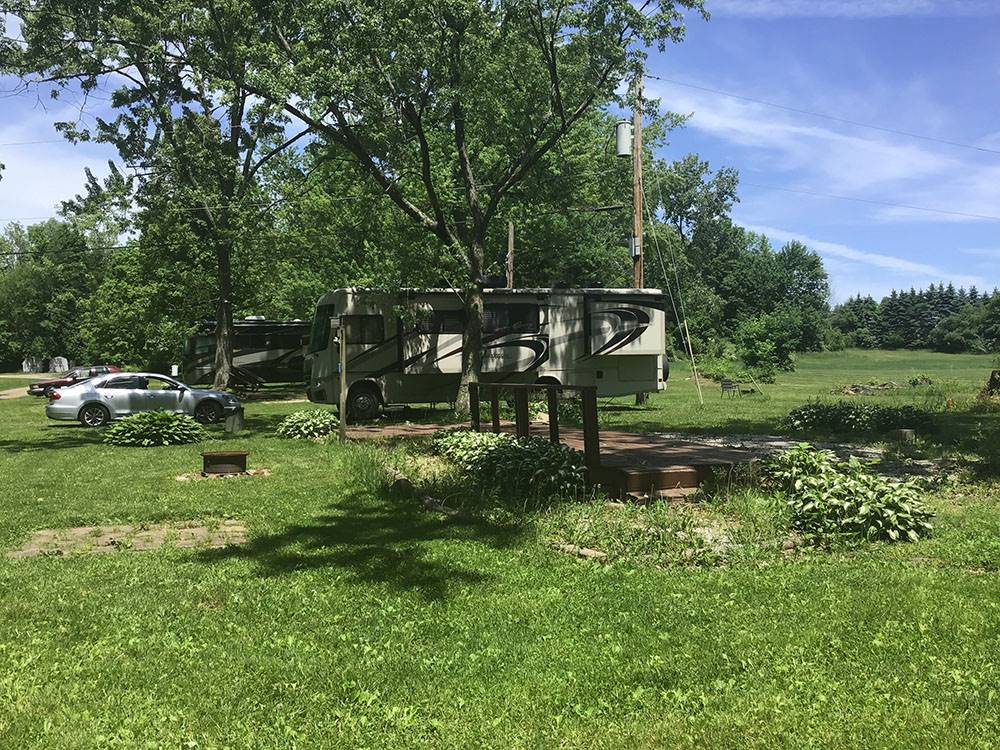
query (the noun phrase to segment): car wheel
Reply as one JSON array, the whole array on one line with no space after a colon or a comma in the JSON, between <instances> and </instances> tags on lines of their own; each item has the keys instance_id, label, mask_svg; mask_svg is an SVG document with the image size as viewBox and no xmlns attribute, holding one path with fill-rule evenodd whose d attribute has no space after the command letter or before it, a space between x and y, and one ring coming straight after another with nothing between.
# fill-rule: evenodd
<instances>
[{"instance_id":1,"label":"car wheel","mask_svg":"<svg viewBox=\"0 0 1000 750\"><path fill-rule=\"evenodd\" d=\"M100 427L106 425L110 420L110 413L105 407L98 404L90 404L82 408L79 414L79 420L84 426L93 427Z\"/></svg>"},{"instance_id":2,"label":"car wheel","mask_svg":"<svg viewBox=\"0 0 1000 750\"><path fill-rule=\"evenodd\" d=\"M194 416L197 421L203 424L209 424L216 423L222 420L223 416L223 411L221 406L215 401L207 400L198 404L195 410Z\"/></svg>"},{"instance_id":3,"label":"car wheel","mask_svg":"<svg viewBox=\"0 0 1000 750\"><path fill-rule=\"evenodd\" d=\"M348 395L347 404L348 416L351 421L358 420L367 420L375 418L379 413L381 402L379 391L373 384L358 384L351 388Z\"/></svg>"}]
</instances>

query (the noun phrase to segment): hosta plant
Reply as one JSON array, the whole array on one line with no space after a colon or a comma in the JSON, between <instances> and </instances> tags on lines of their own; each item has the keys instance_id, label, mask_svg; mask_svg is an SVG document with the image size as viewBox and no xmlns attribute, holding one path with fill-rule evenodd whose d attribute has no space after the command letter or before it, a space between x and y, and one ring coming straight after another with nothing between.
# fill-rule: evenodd
<instances>
[{"instance_id":1,"label":"hosta plant","mask_svg":"<svg viewBox=\"0 0 1000 750\"><path fill-rule=\"evenodd\" d=\"M548 497L560 494L574 494L585 487L585 464L581 453L566 446L553 444L539 437L517 438L509 434L480 433L466 430L450 430L437 433L433 441L434 449L457 465L459 469L482 485L488 485L509 495L516 494L533 497Z\"/></svg>"},{"instance_id":2,"label":"hosta plant","mask_svg":"<svg viewBox=\"0 0 1000 750\"><path fill-rule=\"evenodd\" d=\"M279 436L292 439L314 439L324 437L336 431L339 423L337 416L330 411L320 409L299 410L286 417L279 425L276 431Z\"/></svg>"},{"instance_id":3,"label":"hosta plant","mask_svg":"<svg viewBox=\"0 0 1000 750\"><path fill-rule=\"evenodd\" d=\"M205 428L188 415L171 413L164 411L134 413L114 423L104 431L103 441L111 445L148 447L184 444L198 442L208 437Z\"/></svg>"},{"instance_id":4,"label":"hosta plant","mask_svg":"<svg viewBox=\"0 0 1000 750\"><path fill-rule=\"evenodd\" d=\"M853 402L841 401L832 403L813 401L793 409L785 419L784 428L796 432L819 432L843 435L850 434L861 434L868 435L883 434L897 428L909 428L925 433L933 431L934 421L929 413L909 405L893 407L866 402Z\"/></svg>"},{"instance_id":5,"label":"hosta plant","mask_svg":"<svg viewBox=\"0 0 1000 750\"><path fill-rule=\"evenodd\" d=\"M793 527L807 538L819 543L837 536L890 541L916 541L930 534L932 513L920 499L920 488L912 481L895 481L870 471L867 466L855 458L840 462L831 451L816 450L806 442L771 459L765 464L764 475L769 486L783 497L792 511Z\"/></svg>"}]
</instances>

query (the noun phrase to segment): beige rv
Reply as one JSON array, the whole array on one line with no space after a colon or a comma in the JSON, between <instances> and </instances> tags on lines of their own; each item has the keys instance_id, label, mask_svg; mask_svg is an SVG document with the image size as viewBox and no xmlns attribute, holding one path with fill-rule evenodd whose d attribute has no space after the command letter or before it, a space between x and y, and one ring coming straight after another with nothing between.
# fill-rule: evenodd
<instances>
[{"instance_id":1,"label":"beige rv","mask_svg":"<svg viewBox=\"0 0 1000 750\"><path fill-rule=\"evenodd\" d=\"M597 386L601 398L663 390L666 370L665 308L662 292L652 289L486 289L482 339L483 352L481 381ZM339 341L345 341L349 413L362 419L374 416L382 405L455 401L459 384L463 346L464 306L460 292L449 289L403 289L396 291L354 288L329 291L317 303L305 364L308 398L315 403L339 403Z\"/></svg>"}]
</instances>

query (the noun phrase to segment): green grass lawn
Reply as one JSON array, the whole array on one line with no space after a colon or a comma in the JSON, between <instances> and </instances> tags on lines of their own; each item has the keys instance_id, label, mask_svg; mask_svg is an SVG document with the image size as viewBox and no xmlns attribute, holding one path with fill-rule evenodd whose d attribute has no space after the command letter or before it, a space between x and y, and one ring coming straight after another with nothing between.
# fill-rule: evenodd
<instances>
[{"instance_id":1,"label":"green grass lawn","mask_svg":"<svg viewBox=\"0 0 1000 750\"><path fill-rule=\"evenodd\" d=\"M0 560L0 748L409 748L413 747L552 748L996 747L1000 742L1000 520L994 484L949 484L927 499L938 512L935 537L915 544L783 557L777 545L718 565L650 565L634 559L608 565L578 560L548 547L545 534L576 508L530 513L486 512L449 518L387 494L379 466L399 455L387 446L282 441L272 435L278 420L303 404L250 404L247 431L198 445L151 449L106 448L93 430L45 421L41 399L0 400L0 549L10 549L36 528L235 517L249 527L248 545L221 551L168 549L103 555ZM870 378L905 380L913 369L958 382L957 398L968 398L985 380L988 360L965 357L852 353L803 357L799 371L767 388L772 400L724 402L709 392L705 411L689 405L690 386L675 379L649 412L613 412L624 424L686 429L769 424L814 393ZM180 483L175 476L199 469L201 450L247 448L252 466L271 468L271 477ZM747 525L748 511L725 504L707 512Z\"/></svg>"},{"instance_id":2,"label":"green grass lawn","mask_svg":"<svg viewBox=\"0 0 1000 750\"><path fill-rule=\"evenodd\" d=\"M816 398L837 400L830 390L857 383L893 381L905 386L911 377L926 373L934 382L932 386L902 389L871 396L839 397L893 404L911 403L932 410L942 410L949 398L954 399L960 410L966 408L986 382L993 365L990 355L955 355L926 352L851 350L800 355L794 373L780 373L775 384L760 384L763 394L738 398L722 397L719 385L702 379L703 407L699 403L697 390L689 368L681 361L673 362L666 390L651 396L647 407L636 408L632 398L619 398L606 406L603 424L647 431L670 430L705 433L768 433L778 430L778 421L794 407Z\"/></svg>"}]
</instances>

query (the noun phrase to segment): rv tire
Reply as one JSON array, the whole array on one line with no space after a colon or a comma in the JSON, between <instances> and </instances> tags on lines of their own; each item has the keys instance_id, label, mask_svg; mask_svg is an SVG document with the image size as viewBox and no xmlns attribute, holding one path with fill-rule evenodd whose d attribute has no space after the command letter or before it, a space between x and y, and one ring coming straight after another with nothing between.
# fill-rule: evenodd
<instances>
[{"instance_id":1,"label":"rv tire","mask_svg":"<svg viewBox=\"0 0 1000 750\"><path fill-rule=\"evenodd\" d=\"M360 383L351 387L348 393L347 406L348 416L351 421L372 419L378 416L381 405L381 395L377 386L372 383Z\"/></svg>"}]
</instances>

